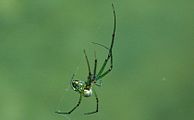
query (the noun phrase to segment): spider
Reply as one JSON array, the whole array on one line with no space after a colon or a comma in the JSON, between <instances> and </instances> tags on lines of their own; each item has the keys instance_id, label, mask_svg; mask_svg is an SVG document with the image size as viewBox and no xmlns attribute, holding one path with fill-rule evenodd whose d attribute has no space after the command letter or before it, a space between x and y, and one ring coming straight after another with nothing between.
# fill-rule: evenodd
<instances>
[{"instance_id":1,"label":"spider","mask_svg":"<svg viewBox=\"0 0 194 120\"><path fill-rule=\"evenodd\" d=\"M113 15L113 27L112 38L110 46L110 48L109 48L104 45L98 43L92 42L92 43L103 47L108 50L108 54L103 63L101 68L100 68L98 73L97 71L97 60L95 56L94 63L94 65L93 74L90 68L90 66L88 58L85 49L84 52L85 58L87 63L88 71L89 71L88 74L87 81L83 81L75 79L74 78L75 74L74 73L71 79L71 86L74 91L78 92L80 96L79 95L79 100L75 107L72 108L69 112L65 112L57 111L54 113L61 114L71 114L80 104L82 100L82 97L90 97L94 92L94 95L96 99L96 110L92 112L84 113L86 115L93 114L98 112L99 100L97 96L97 94L92 86L94 85L101 86L101 84L98 84L97 81L105 76L112 70L113 66L113 58L112 51L115 37L116 29L116 15L114 7L113 3L112 5ZM110 61L110 65L108 69L106 70L105 71L106 64L107 66L108 61Z\"/></svg>"}]
</instances>

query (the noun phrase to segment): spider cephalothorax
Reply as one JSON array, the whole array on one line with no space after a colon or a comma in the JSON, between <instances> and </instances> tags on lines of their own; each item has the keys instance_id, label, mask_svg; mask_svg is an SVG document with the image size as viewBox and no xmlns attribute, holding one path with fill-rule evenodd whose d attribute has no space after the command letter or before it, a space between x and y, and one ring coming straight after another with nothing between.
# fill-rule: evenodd
<instances>
[{"instance_id":1,"label":"spider cephalothorax","mask_svg":"<svg viewBox=\"0 0 194 120\"><path fill-rule=\"evenodd\" d=\"M93 71L91 71L89 62L88 58L86 54L86 52L84 49L84 53L86 60L88 69L89 73L88 71L87 81L75 80L74 79L74 73L72 79L71 78L71 83L72 89L80 94L79 100L75 107L70 110L69 112L64 112L58 111L55 113L62 114L69 114L73 112L80 104L82 99L82 96L87 97L93 96L92 95L93 93L96 99L96 110L92 112L86 113L84 114L90 114L97 113L98 111L98 103L99 101L97 95L94 88L93 90L92 87L94 85L101 86L101 82L100 79L107 75L112 69L113 67L113 58L112 51L115 37L116 29L116 15L115 10L113 5L112 3L113 12L113 16L114 20L113 25L113 29L112 38L111 42L110 47L108 47L104 45L98 43L92 42L93 43L97 45L101 46L108 50L108 54L103 63L101 69L100 67L98 73L97 70L97 60L95 55L94 66L94 67ZM110 61L110 65L108 69L106 69L108 61L109 63Z\"/></svg>"}]
</instances>

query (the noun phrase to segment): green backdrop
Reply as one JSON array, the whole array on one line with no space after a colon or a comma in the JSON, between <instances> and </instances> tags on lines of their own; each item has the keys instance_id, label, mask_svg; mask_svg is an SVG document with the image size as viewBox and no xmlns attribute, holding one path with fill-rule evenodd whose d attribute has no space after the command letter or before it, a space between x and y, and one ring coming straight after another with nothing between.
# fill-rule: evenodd
<instances>
[{"instance_id":1,"label":"green backdrop","mask_svg":"<svg viewBox=\"0 0 194 120\"><path fill-rule=\"evenodd\" d=\"M194 1L190 0L116 0L112 1L74 0L1 0L0 3L0 119L3 120L193 120L194 118L194 19ZM92 67L94 60L94 51L96 51L96 55L99 62L98 69L103 61L108 52L103 48L92 44L89 42L97 42L109 46L113 27L112 3L114 3L117 16L117 29L115 43L113 50L114 64L113 71L104 78L102 87L95 87L99 98L99 113L88 116L82 114L94 110L96 105L95 98L84 98L79 108L70 115L63 116L53 113L57 110L68 111L78 102L79 95L69 87L70 79L73 73L76 73L76 79L86 80L87 74L87 69L86 62L84 58L83 49L86 49Z\"/></svg>"}]
</instances>

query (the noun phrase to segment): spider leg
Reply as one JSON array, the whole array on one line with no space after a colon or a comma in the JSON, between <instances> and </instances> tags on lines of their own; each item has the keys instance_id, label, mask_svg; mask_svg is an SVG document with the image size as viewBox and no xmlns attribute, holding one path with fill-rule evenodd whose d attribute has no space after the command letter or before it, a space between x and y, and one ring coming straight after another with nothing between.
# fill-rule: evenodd
<instances>
[{"instance_id":1,"label":"spider leg","mask_svg":"<svg viewBox=\"0 0 194 120\"><path fill-rule=\"evenodd\" d=\"M98 99L96 91L93 89L96 100L96 110L92 112L85 113L83 114L88 115L93 114L98 112L98 107L99 109L98 105L99 106L98 102L99 104L99 99Z\"/></svg>"},{"instance_id":2,"label":"spider leg","mask_svg":"<svg viewBox=\"0 0 194 120\"><path fill-rule=\"evenodd\" d=\"M61 114L70 114L80 105L82 98L82 94L80 93L79 101L78 102L74 108L68 112L55 111L57 112L54 113Z\"/></svg>"},{"instance_id":3,"label":"spider leg","mask_svg":"<svg viewBox=\"0 0 194 120\"><path fill-rule=\"evenodd\" d=\"M112 50L114 42L116 29L116 15L113 3L112 5L114 18L114 24L113 22L114 26L113 29L112 38L111 45L110 46L108 55L103 64L100 70L97 75L97 80L100 79L106 75L112 70L113 66L113 61ZM108 61L109 61L110 58L110 68L103 73L104 70L106 66Z\"/></svg>"},{"instance_id":4,"label":"spider leg","mask_svg":"<svg viewBox=\"0 0 194 120\"><path fill-rule=\"evenodd\" d=\"M106 46L102 44L94 42L90 42L93 44L98 45L105 48L105 49L109 50L110 49Z\"/></svg>"},{"instance_id":5,"label":"spider leg","mask_svg":"<svg viewBox=\"0 0 194 120\"><path fill-rule=\"evenodd\" d=\"M75 75L75 73L73 73L71 80L73 80L73 79Z\"/></svg>"},{"instance_id":6,"label":"spider leg","mask_svg":"<svg viewBox=\"0 0 194 120\"><path fill-rule=\"evenodd\" d=\"M113 58L111 54L110 59L110 66L108 70L107 69L104 73L100 73L97 77L97 80L102 78L106 75L112 70L113 66ZM107 62L109 59L106 59L106 63L104 64L103 69L103 71L105 67L107 63Z\"/></svg>"},{"instance_id":7,"label":"spider leg","mask_svg":"<svg viewBox=\"0 0 194 120\"><path fill-rule=\"evenodd\" d=\"M88 78L92 77L91 76L91 71L89 61L87 56L86 53L85 49L84 48L84 53L86 60L88 68L89 73Z\"/></svg>"},{"instance_id":8,"label":"spider leg","mask_svg":"<svg viewBox=\"0 0 194 120\"><path fill-rule=\"evenodd\" d=\"M97 63L96 53L94 50L95 61L94 59L94 74L93 72L94 76L93 74L94 79L93 77L94 81L96 76Z\"/></svg>"}]
</instances>

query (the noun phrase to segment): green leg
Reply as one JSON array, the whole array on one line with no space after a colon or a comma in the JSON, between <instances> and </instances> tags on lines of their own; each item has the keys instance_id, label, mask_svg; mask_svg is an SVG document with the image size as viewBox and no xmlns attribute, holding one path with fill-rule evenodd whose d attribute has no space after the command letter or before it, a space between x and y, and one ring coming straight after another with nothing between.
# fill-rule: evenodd
<instances>
[{"instance_id":1,"label":"green leg","mask_svg":"<svg viewBox=\"0 0 194 120\"><path fill-rule=\"evenodd\" d=\"M69 112L65 112L57 111L54 113L61 114L70 114L80 105L82 98L82 94L80 92L80 97L78 102L76 106L71 110Z\"/></svg>"},{"instance_id":2,"label":"green leg","mask_svg":"<svg viewBox=\"0 0 194 120\"><path fill-rule=\"evenodd\" d=\"M105 60L102 67L101 68L98 74L97 75L97 80L99 80L100 79L111 71L113 67L113 62L112 51L109 52L111 53L109 53L107 58ZM106 66L109 59L110 59L110 63L111 61L110 65L111 64L109 69L103 73L104 70Z\"/></svg>"},{"instance_id":3,"label":"green leg","mask_svg":"<svg viewBox=\"0 0 194 120\"><path fill-rule=\"evenodd\" d=\"M114 21L113 26L114 24L113 28L112 39L109 51L108 55L103 64L98 74L97 75L97 79L100 79L106 75L111 71L113 67L113 63L112 50L114 42L116 30L116 15L113 3L112 6L113 11L114 19L113 23ZM109 69L103 73L104 70L109 59L111 59L111 64Z\"/></svg>"},{"instance_id":4,"label":"green leg","mask_svg":"<svg viewBox=\"0 0 194 120\"><path fill-rule=\"evenodd\" d=\"M94 53L95 55L94 66L94 70L93 73L94 71L93 76L96 77L96 75L97 63L96 52ZM93 79L95 79L94 77Z\"/></svg>"},{"instance_id":5,"label":"green leg","mask_svg":"<svg viewBox=\"0 0 194 120\"><path fill-rule=\"evenodd\" d=\"M86 53L85 49L84 48L84 53L86 60L88 68L89 74L88 78L89 76L89 79L91 75L91 71L89 61L87 56Z\"/></svg>"},{"instance_id":6,"label":"green leg","mask_svg":"<svg viewBox=\"0 0 194 120\"><path fill-rule=\"evenodd\" d=\"M102 73L96 78L100 79L104 77L106 75L112 70L113 66L113 58L111 54L110 61L110 68L103 73ZM105 66L106 66L106 65L105 64ZM103 68L103 70L104 70L104 69Z\"/></svg>"},{"instance_id":7,"label":"green leg","mask_svg":"<svg viewBox=\"0 0 194 120\"><path fill-rule=\"evenodd\" d=\"M96 45L98 45L105 48L105 49L109 50L110 49L106 46L102 44L94 42L90 42Z\"/></svg>"}]
</instances>

